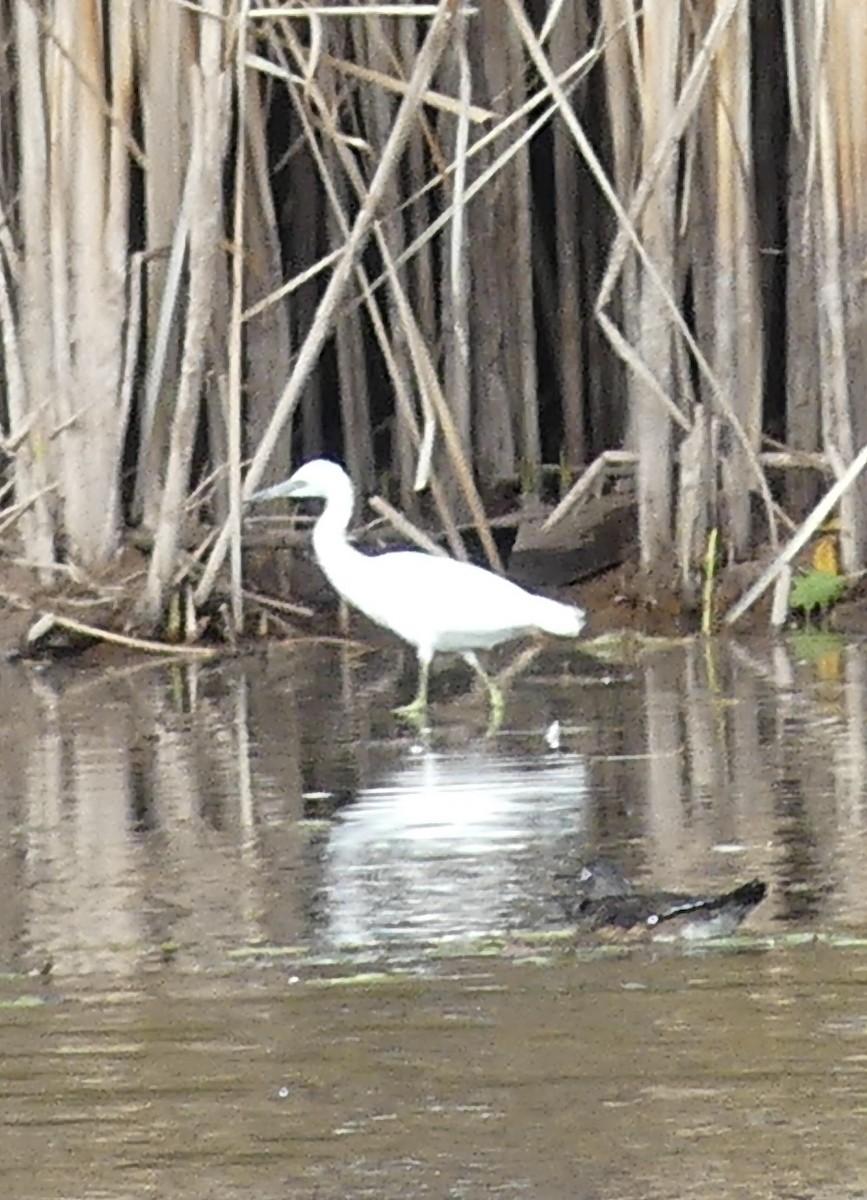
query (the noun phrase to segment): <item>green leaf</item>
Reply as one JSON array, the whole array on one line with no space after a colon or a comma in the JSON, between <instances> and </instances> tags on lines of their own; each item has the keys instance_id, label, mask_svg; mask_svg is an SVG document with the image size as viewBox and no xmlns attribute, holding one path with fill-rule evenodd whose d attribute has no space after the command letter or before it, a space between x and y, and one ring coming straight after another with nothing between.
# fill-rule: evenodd
<instances>
[{"instance_id":1,"label":"green leaf","mask_svg":"<svg viewBox=\"0 0 867 1200\"><path fill-rule=\"evenodd\" d=\"M796 578L792 586L789 600L790 608L808 613L817 608L825 609L837 601L846 589L847 583L845 576L830 574L824 571L812 570Z\"/></svg>"}]
</instances>

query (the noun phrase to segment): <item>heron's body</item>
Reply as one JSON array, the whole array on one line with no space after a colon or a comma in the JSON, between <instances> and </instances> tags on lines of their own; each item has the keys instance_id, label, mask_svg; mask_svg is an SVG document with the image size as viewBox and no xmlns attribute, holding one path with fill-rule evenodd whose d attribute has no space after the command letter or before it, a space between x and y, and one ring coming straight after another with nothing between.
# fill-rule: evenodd
<instances>
[{"instance_id":1,"label":"heron's body","mask_svg":"<svg viewBox=\"0 0 867 1200\"><path fill-rule=\"evenodd\" d=\"M424 658L437 652L454 653L490 648L522 634L543 628L550 632L568 632L568 608L524 591L511 582L471 564L414 551L396 551L368 557L347 544L339 553L330 545L323 551L318 527L313 539L318 561L334 589L375 623L389 629L415 647ZM520 602L522 616L515 613L516 599Z\"/></svg>"},{"instance_id":2,"label":"heron's body","mask_svg":"<svg viewBox=\"0 0 867 1200\"><path fill-rule=\"evenodd\" d=\"M472 564L415 551L398 551L372 556L361 553L347 541L347 529L353 512L354 494L351 481L341 467L325 460L313 460L299 469L288 481L252 496L251 501L287 496L324 499L327 503L313 530L315 556L334 590L375 623L392 631L415 648L420 662L419 691L411 709L418 712L426 705L428 668L435 652L460 653L483 676L495 703L495 687L482 670L474 652L537 630L568 637L578 636L586 620L582 610L528 592L508 580Z\"/></svg>"}]
</instances>

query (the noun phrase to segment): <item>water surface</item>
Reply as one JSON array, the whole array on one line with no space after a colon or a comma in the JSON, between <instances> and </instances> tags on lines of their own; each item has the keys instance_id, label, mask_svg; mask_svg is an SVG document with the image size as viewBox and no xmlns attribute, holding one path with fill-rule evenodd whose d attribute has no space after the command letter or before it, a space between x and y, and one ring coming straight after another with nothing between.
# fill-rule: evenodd
<instances>
[{"instance_id":1,"label":"water surface","mask_svg":"<svg viewBox=\"0 0 867 1200\"><path fill-rule=\"evenodd\" d=\"M601 663L567 652L545 652L512 681L503 731L486 739L484 702L459 670L438 679L432 734L422 739L399 727L388 710L413 684L397 651L308 644L225 666L96 669L2 667L6 720L0 732L0 1194L11 1198L232 1197L435 1197L862 1196L862 1131L867 1060L867 859L865 855L865 658L861 646L688 644ZM761 874L772 886L739 947L697 952L655 944L612 955L565 936L564 904L582 859L602 850L647 885L704 889ZM544 731L561 721L560 750L547 746Z\"/></svg>"}]
</instances>

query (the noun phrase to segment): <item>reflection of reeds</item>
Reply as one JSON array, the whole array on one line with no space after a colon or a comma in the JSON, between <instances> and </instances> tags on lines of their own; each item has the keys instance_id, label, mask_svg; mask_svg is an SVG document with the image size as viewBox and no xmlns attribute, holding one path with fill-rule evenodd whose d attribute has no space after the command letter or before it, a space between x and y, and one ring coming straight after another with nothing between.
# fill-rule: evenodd
<instances>
[{"instance_id":1,"label":"reflection of reeds","mask_svg":"<svg viewBox=\"0 0 867 1200\"><path fill-rule=\"evenodd\" d=\"M4 362L4 432L15 484L8 520L16 521L28 560L49 567L63 551L92 569L110 563L122 532L120 491L154 546L139 618L156 626L176 581L194 467L214 476L211 513L223 527L198 582L197 602L205 601L231 546L236 624L240 622L241 463L249 458L249 489L288 472L294 456L316 454L339 427L347 466L367 493L386 475L405 508L426 485L456 554L458 524L471 519L493 564L498 561L481 497L504 480L535 494L546 458L578 473L614 447L634 452L642 559L648 566L675 559L685 580L698 572L708 527L717 526L727 554L743 555L758 536L773 544L816 500L823 468L841 480L867 436L861 398L867 359L861 278L867 189L861 63L866 44L856 5L785 5L757 16L744 0L707 5L571 0L545 7L522 0L442 1L401 14L372 5L300 10L269 4L112 3L103 27L95 6L13 2L2 17L16 52L6 60L1 97L15 120L3 123L0 186L0 322ZM859 484L839 496L843 569L857 569L863 538ZM787 515L772 498L766 469L786 472ZM786 308L779 307L783 277L766 266L786 254ZM763 421L779 440L763 455Z\"/></svg>"},{"instance_id":2,"label":"reflection of reeds","mask_svg":"<svg viewBox=\"0 0 867 1200\"><path fill-rule=\"evenodd\" d=\"M569 658L510 680L515 724L497 747L466 736L480 712L454 719L428 758L395 741L387 720L379 724L383 687L393 696L396 680L379 678L386 655L359 658L356 647L303 645L223 674L189 665L62 676L13 674L4 683L10 702L0 786L0 942L9 966L18 969L22 943L38 963L51 956L60 975L104 969L114 976L135 973L170 940L184 966L219 964L227 947L260 942L292 945L309 938L312 909L325 929L333 913L321 907L328 874L329 904L344 908L381 873L347 875L329 854L335 838L347 849L357 835L398 878L407 868L398 829L389 825L383 795L419 835L416 878L429 878L439 893L455 871L451 906L421 905L442 923L474 912L460 901L467 859L429 840L430 829L449 814L459 824L468 809L462 789L482 797L494 823L477 834L485 869L472 874L503 917L514 882L542 903L563 864L602 850L616 853L625 869L666 888L710 890L757 873L771 881L772 894L756 921L784 912L802 929L810 917L863 919L867 909L863 847L866 687L863 647L842 648L825 634L813 647L780 641L765 649L729 641L650 648L630 659L628 675L578 677ZM309 790L352 805L345 820L308 827L303 820L302 793ZM542 738L549 714L572 713L553 756ZM827 909L829 873L836 888L834 912ZM516 863L536 863L531 881ZM519 815L504 801L521 794Z\"/></svg>"},{"instance_id":3,"label":"reflection of reeds","mask_svg":"<svg viewBox=\"0 0 867 1200\"><path fill-rule=\"evenodd\" d=\"M295 823L300 815L298 732L294 696L260 688L251 702L246 678L225 679L226 691L218 700L202 694L196 668L137 669L82 676L57 693L48 682L34 679L33 695L20 695L22 754L7 757L8 775L3 788L17 791L19 836L25 849L16 886L25 899L14 918L7 907L7 928L20 941L23 927L32 953L52 958L58 975L104 971L112 975L134 974L170 940L188 962L216 962L222 946L259 940L269 900L256 824L264 811L274 819L270 845L285 879L304 846ZM297 938L303 906L295 901L289 913L273 915L285 941ZM269 732L251 756L251 727Z\"/></svg>"}]
</instances>

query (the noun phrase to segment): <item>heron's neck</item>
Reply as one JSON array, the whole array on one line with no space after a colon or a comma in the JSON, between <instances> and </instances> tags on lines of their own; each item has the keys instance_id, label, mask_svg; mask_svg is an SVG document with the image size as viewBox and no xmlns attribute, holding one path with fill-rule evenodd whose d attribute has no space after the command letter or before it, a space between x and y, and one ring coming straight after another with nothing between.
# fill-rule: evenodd
<instances>
[{"instance_id":1,"label":"heron's neck","mask_svg":"<svg viewBox=\"0 0 867 1200\"><path fill-rule=\"evenodd\" d=\"M347 541L347 529L352 516L354 504L354 491L350 480L346 477L345 485L334 491L328 498L324 509L314 527L313 534L314 551L321 566L334 585L341 591L341 585L333 576L341 574L344 564L355 559L360 553Z\"/></svg>"}]
</instances>

